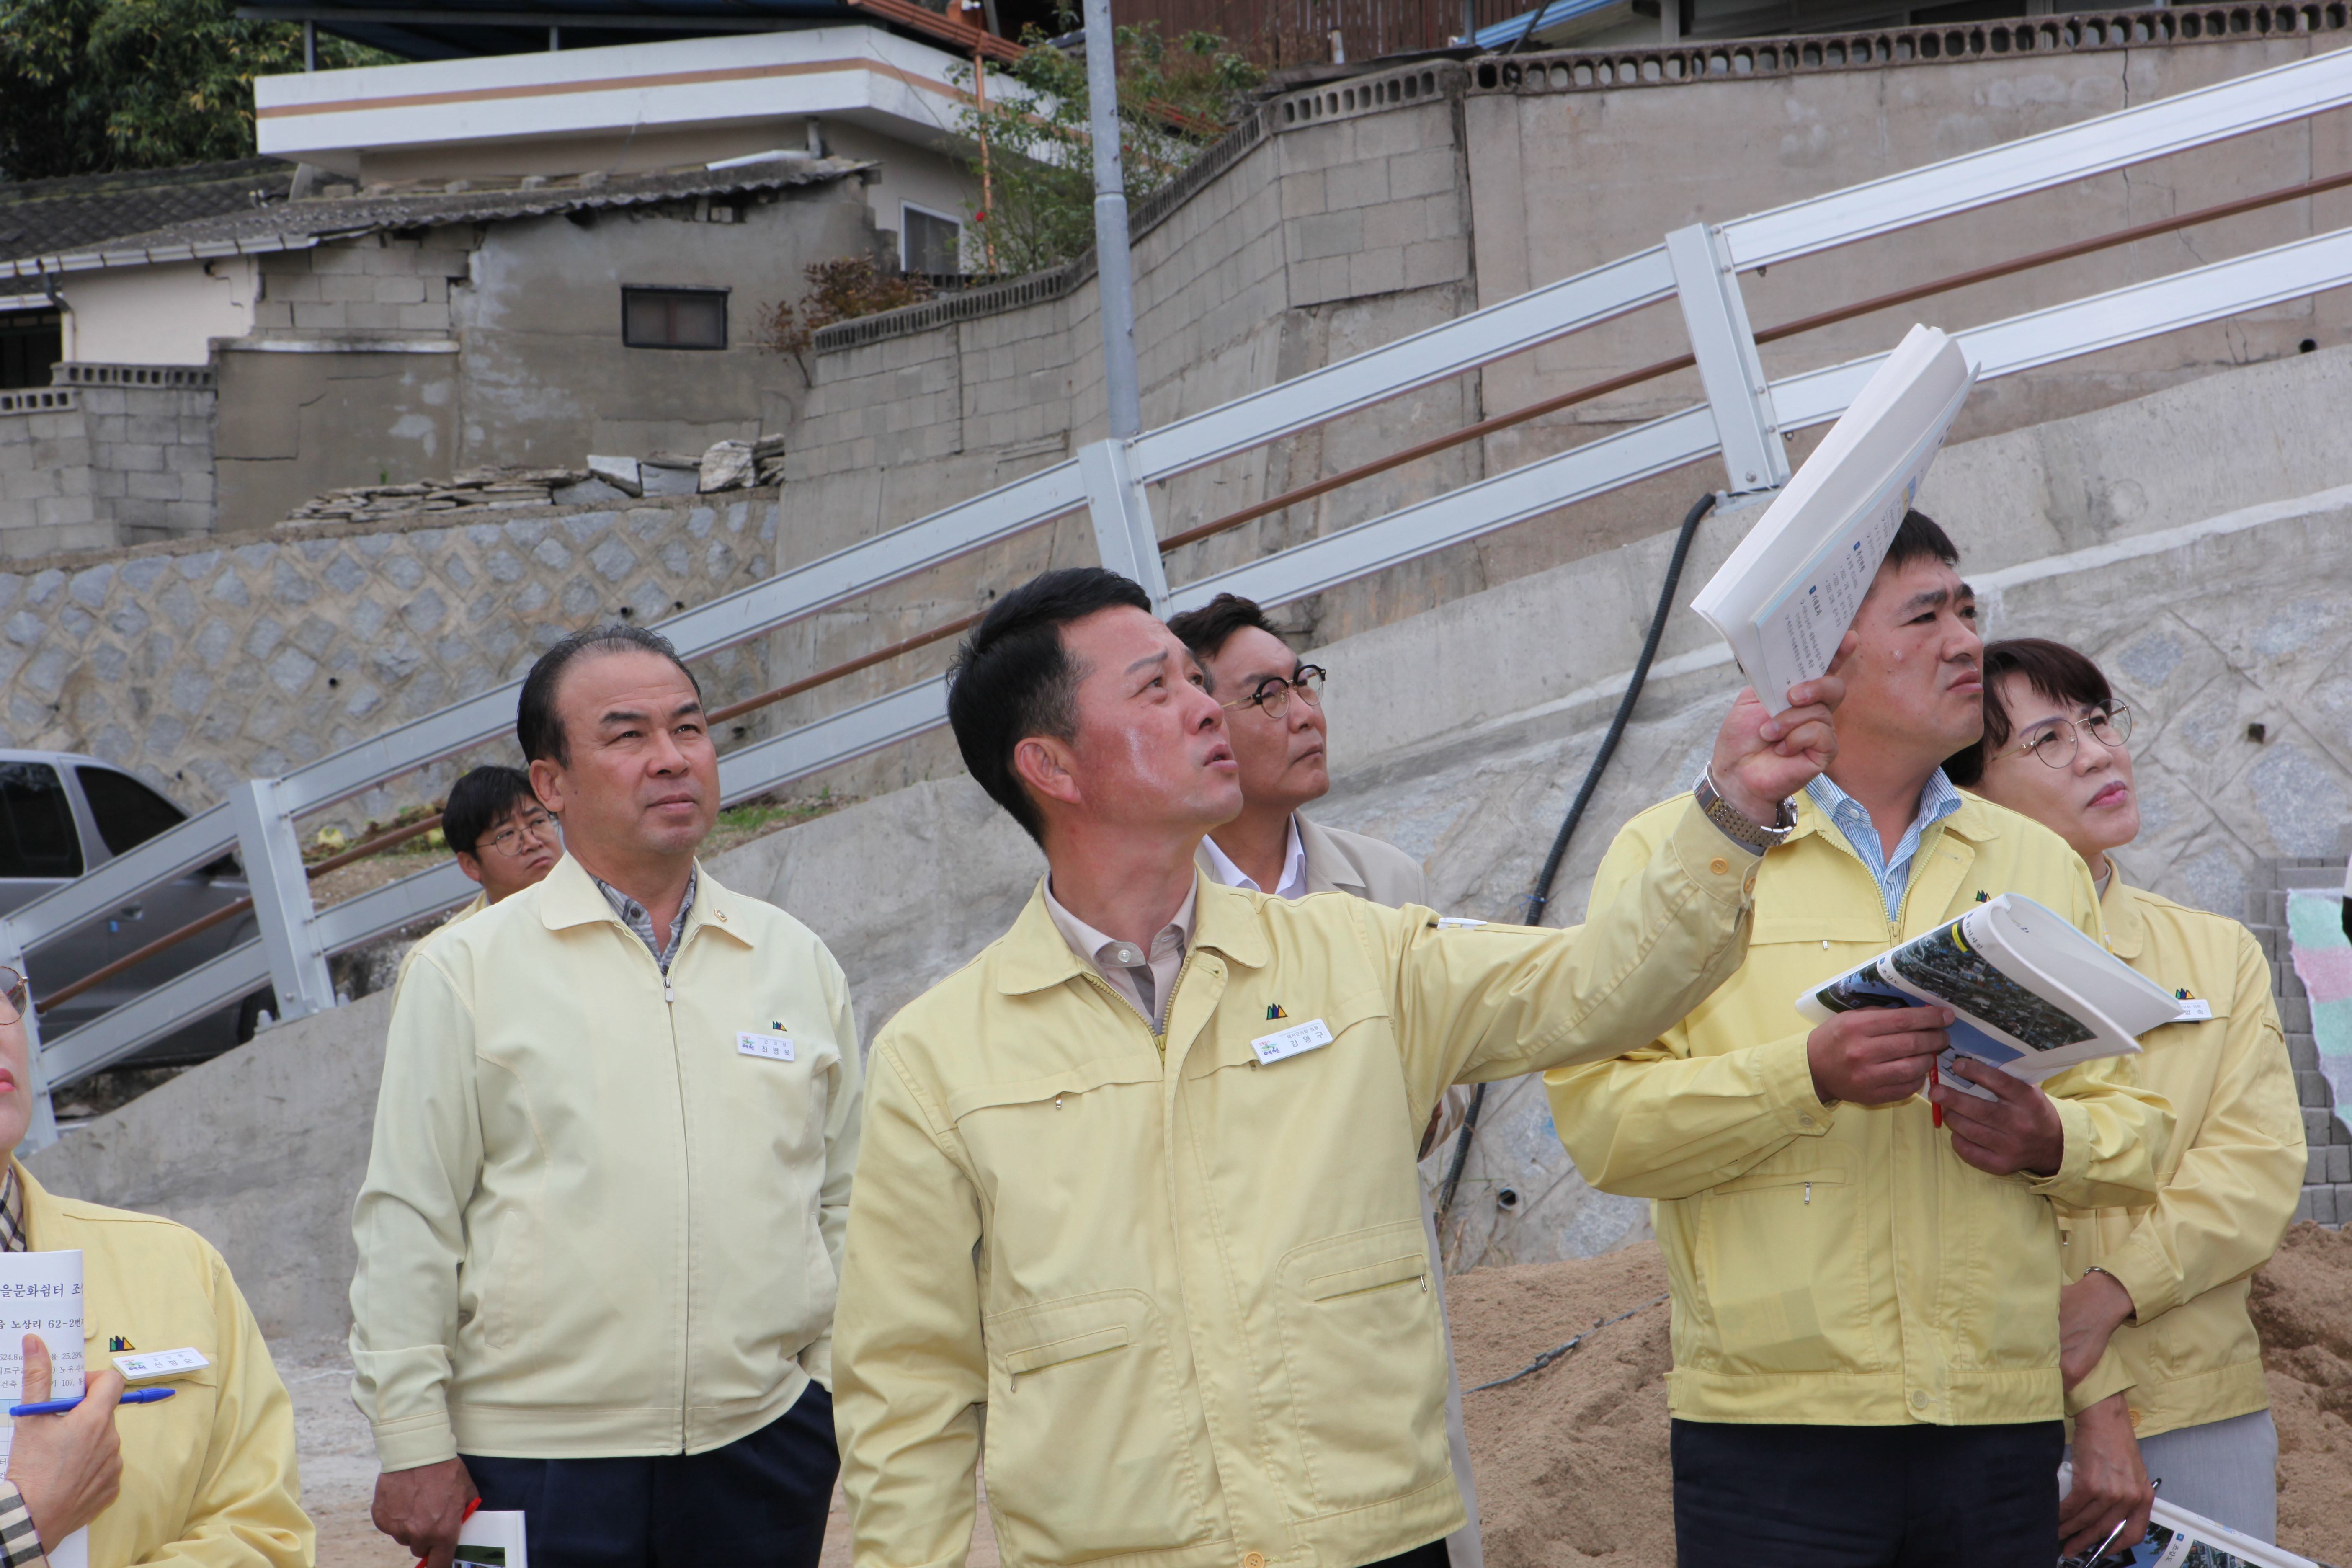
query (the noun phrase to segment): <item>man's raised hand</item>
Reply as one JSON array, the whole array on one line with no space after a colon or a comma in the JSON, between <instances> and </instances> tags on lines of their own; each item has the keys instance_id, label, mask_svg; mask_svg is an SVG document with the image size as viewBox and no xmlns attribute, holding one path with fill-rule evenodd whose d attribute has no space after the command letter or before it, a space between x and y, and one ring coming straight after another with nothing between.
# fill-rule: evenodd
<instances>
[{"instance_id":1,"label":"man's raised hand","mask_svg":"<svg viewBox=\"0 0 2352 1568\"><path fill-rule=\"evenodd\" d=\"M1709 769L1717 788L1726 802L1760 826L1773 823L1781 802L1794 795L1827 768L1838 752L1832 715L1844 696L1844 684L1839 673L1858 638L1848 631L1827 674L1789 689L1789 707L1777 716L1768 712L1750 689L1742 690L1718 732Z\"/></svg>"}]
</instances>

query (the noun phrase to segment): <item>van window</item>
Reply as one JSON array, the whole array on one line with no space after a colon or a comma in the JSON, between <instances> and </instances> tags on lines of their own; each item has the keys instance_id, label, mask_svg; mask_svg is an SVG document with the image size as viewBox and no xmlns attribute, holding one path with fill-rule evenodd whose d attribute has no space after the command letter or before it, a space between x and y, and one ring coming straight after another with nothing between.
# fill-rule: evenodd
<instances>
[{"instance_id":1,"label":"van window","mask_svg":"<svg viewBox=\"0 0 2352 1568\"><path fill-rule=\"evenodd\" d=\"M181 824L185 815L162 795L129 775L108 769L81 766L76 769L78 780L93 815L100 837L112 854L119 855Z\"/></svg>"},{"instance_id":2,"label":"van window","mask_svg":"<svg viewBox=\"0 0 2352 1568\"><path fill-rule=\"evenodd\" d=\"M83 870L81 852L62 782L55 769L45 763L0 763L0 878L72 878Z\"/></svg>"}]
</instances>

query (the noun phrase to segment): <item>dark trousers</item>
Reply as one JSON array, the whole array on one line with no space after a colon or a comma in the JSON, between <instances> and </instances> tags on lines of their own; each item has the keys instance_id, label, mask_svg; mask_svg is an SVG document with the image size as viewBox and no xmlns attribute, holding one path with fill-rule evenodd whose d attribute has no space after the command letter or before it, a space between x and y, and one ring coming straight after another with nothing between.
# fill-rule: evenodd
<instances>
[{"instance_id":1,"label":"dark trousers","mask_svg":"<svg viewBox=\"0 0 2352 1568\"><path fill-rule=\"evenodd\" d=\"M2061 1422L1960 1426L1846 1426L1702 1423L1676 1419L1670 1427L1677 1562L1684 1568L1735 1563L1745 1568L2051 1568L2058 1548L2057 1471L2065 1440Z\"/></svg>"},{"instance_id":2,"label":"dark trousers","mask_svg":"<svg viewBox=\"0 0 2352 1568\"><path fill-rule=\"evenodd\" d=\"M523 1510L531 1568L814 1568L819 1560L838 1462L830 1396L813 1382L783 1416L730 1445L696 1455L575 1459L534 1459L462 1456L486 1510Z\"/></svg>"},{"instance_id":3,"label":"dark trousers","mask_svg":"<svg viewBox=\"0 0 2352 1568\"><path fill-rule=\"evenodd\" d=\"M1443 1537L1437 1541L1368 1565L1367 1568L1447 1568L1450 1561L1446 1540Z\"/></svg>"}]
</instances>

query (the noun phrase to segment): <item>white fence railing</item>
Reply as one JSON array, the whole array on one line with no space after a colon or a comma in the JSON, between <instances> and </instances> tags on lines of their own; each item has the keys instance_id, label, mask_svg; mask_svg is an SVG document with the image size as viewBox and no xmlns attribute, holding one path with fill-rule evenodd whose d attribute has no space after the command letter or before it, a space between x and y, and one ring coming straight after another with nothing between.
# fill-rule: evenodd
<instances>
[{"instance_id":1,"label":"white fence railing","mask_svg":"<svg viewBox=\"0 0 2352 1568\"><path fill-rule=\"evenodd\" d=\"M1654 247L1120 442L1097 442L1073 458L669 619L660 628L691 661L1085 509L1105 561L1141 581L1157 604L1182 610L1228 590L1270 604L1293 600L1722 451L1732 489L1769 488L1788 474L1781 433L1835 418L1879 362L1864 359L1764 384L1736 275L2352 104L2352 50L2330 53L1724 224L1684 230ZM1678 296L1708 402L1171 590L1152 527L1144 488L1668 299ZM100 1068L268 984L289 1017L333 1005L326 959L461 901L472 887L446 864L322 911L310 906L295 819L511 731L519 683L508 683L272 780L265 780L7 917L0 944L37 974L42 946L234 848L248 867L261 935L42 1047L37 1079L58 1086ZM1986 380L2352 283L2352 229L2297 242L1958 333ZM862 756L942 723L945 685L932 679L738 749L721 761L722 794L733 802Z\"/></svg>"}]
</instances>

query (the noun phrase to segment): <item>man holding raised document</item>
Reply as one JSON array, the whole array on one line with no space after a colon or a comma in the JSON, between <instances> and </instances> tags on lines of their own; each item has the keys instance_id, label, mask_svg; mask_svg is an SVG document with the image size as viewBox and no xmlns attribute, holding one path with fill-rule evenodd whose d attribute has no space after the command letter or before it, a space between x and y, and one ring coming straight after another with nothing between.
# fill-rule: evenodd
<instances>
[{"instance_id":1,"label":"man holding raised document","mask_svg":"<svg viewBox=\"0 0 2352 1568\"><path fill-rule=\"evenodd\" d=\"M1601 1190L1649 1197L1674 1283L1673 1457L1676 1532L1683 1563L1711 1562L1732 1541L1743 1563L1810 1568L2046 1563L2055 1542L2064 1405L2059 1370L2055 1200L2083 1205L2145 1203L2171 1118L2124 1059L2093 1059L2032 1084L1980 1058L1955 1059L1951 1081L1929 1081L1962 1013L1899 993L1809 1023L1796 1001L1866 962L2010 893L2095 939L2098 899L2081 860L2050 830L1954 789L1939 763L1979 736L1984 719L1975 605L1949 539L1909 503L1974 378L1956 342L1915 328L1696 602L1762 691L1822 668L1851 626L1837 757L1805 791L1758 876L1755 936L1741 971L1652 1044L1615 1059L1547 1074L1559 1132L1588 1181ZM1679 798L1639 816L1622 831L1593 882L1596 910L1618 895L1683 807Z\"/></svg>"}]
</instances>

